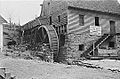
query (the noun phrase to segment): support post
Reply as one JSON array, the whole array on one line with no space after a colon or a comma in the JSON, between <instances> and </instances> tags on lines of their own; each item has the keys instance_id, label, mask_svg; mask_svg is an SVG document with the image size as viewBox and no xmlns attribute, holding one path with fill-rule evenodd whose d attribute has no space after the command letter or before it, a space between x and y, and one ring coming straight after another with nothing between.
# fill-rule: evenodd
<instances>
[{"instance_id":1,"label":"support post","mask_svg":"<svg viewBox=\"0 0 120 79\"><path fill-rule=\"evenodd\" d=\"M93 44L93 57L94 55L94 51L95 53L94 49L95 47L94 46L94 41Z\"/></svg>"},{"instance_id":2,"label":"support post","mask_svg":"<svg viewBox=\"0 0 120 79\"><path fill-rule=\"evenodd\" d=\"M5 79L11 79L11 73L7 72L4 74L6 74Z\"/></svg>"}]
</instances>

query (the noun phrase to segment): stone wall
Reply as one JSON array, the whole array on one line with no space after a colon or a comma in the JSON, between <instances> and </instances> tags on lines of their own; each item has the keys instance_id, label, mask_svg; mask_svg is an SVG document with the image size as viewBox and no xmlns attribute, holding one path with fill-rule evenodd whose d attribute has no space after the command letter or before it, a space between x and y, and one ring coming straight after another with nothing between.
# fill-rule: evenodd
<instances>
[{"instance_id":1,"label":"stone wall","mask_svg":"<svg viewBox=\"0 0 120 79\"><path fill-rule=\"evenodd\" d=\"M66 35L65 44L65 45L61 48L65 50L63 52L60 48L60 54L64 54L63 53L65 54L61 57L65 56L64 57L63 59L67 59L65 60L71 59L78 60L76 59L81 59L81 55L84 51L90 47L93 42L94 42L99 38L101 37L95 36L90 36L90 34L89 33L86 33L82 34L70 34ZM83 44L84 46L84 50L82 51L79 50L79 45L80 45Z\"/></svg>"}]
</instances>

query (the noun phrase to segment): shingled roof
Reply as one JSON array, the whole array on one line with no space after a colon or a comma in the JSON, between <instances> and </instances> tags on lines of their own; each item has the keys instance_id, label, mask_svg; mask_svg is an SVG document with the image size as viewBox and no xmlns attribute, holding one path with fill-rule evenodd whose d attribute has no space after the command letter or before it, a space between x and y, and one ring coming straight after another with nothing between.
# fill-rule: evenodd
<instances>
[{"instance_id":1,"label":"shingled roof","mask_svg":"<svg viewBox=\"0 0 120 79\"><path fill-rule=\"evenodd\" d=\"M97 11L110 13L115 14L116 14L120 15L120 5L117 0L69 0L67 1L68 5L68 6L77 8L81 8L84 9Z\"/></svg>"}]
</instances>

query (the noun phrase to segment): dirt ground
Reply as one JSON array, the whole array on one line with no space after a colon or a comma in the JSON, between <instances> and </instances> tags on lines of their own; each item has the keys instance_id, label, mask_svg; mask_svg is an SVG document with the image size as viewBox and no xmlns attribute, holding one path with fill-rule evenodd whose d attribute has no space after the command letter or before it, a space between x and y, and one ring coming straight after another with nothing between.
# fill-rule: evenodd
<instances>
[{"instance_id":1,"label":"dirt ground","mask_svg":"<svg viewBox=\"0 0 120 79\"><path fill-rule=\"evenodd\" d=\"M82 66L70 65L61 64L55 63L50 63L42 61L34 60L16 59L18 58L14 59L9 57L5 57L1 56L0 59L0 67L4 67L8 68L6 70L7 72L11 72L12 75L17 77L15 78L18 79L120 79L120 73L118 72L112 72L106 69L102 69L88 68ZM120 62L118 62L119 63L120 65Z\"/></svg>"},{"instance_id":2,"label":"dirt ground","mask_svg":"<svg viewBox=\"0 0 120 79\"><path fill-rule=\"evenodd\" d=\"M103 68L106 69L116 70L120 72L120 60L113 60L109 59L106 59L102 60L86 60L82 62L87 63L95 65Z\"/></svg>"}]
</instances>

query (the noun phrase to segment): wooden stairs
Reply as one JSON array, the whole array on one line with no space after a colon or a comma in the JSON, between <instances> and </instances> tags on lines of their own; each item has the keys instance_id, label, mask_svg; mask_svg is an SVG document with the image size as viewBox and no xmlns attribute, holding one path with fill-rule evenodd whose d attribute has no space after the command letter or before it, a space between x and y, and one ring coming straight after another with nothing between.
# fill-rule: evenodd
<instances>
[{"instance_id":1,"label":"wooden stairs","mask_svg":"<svg viewBox=\"0 0 120 79\"><path fill-rule=\"evenodd\" d=\"M109 34L104 34L102 37L98 39L97 41L94 43L94 47L93 47L93 44L87 50L83 52L82 56L86 58L90 58L90 55L93 56L93 51L96 50L99 47L99 45L101 45L103 42L106 41L107 39L111 39L114 36ZM94 48L94 49L93 49Z\"/></svg>"}]
</instances>

